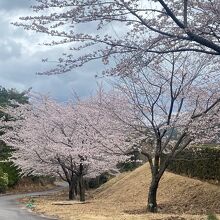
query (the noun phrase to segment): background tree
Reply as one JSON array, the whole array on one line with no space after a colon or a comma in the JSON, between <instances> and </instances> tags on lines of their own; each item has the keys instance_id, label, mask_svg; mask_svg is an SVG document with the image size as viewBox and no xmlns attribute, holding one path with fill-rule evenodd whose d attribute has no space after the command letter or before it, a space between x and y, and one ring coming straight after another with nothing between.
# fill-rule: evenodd
<instances>
[{"instance_id":1,"label":"background tree","mask_svg":"<svg viewBox=\"0 0 220 220\"><path fill-rule=\"evenodd\" d=\"M22 92L18 92L18 91L14 89L10 89L8 90L2 87L0 87L0 107L4 107L2 108L9 106L15 107L17 106L13 103L16 102L22 104L28 103L27 91ZM3 143L2 141L0 145L1 152L0 156L1 160L7 159L9 155L8 155L10 151L10 147L5 145L4 141ZM4 117L4 120L9 120L9 116L2 111L0 110L0 116L1 118ZM0 135L2 135L4 131L0 131Z\"/></svg>"},{"instance_id":2,"label":"background tree","mask_svg":"<svg viewBox=\"0 0 220 220\"><path fill-rule=\"evenodd\" d=\"M4 123L9 127L14 127L6 132L2 138L7 143L14 147L16 151L13 154L12 158L15 164L19 166L25 174L44 175L57 175L69 183L69 199L74 199L74 193L77 182L79 184L80 198L81 202L85 200L85 192L83 176L95 176L112 169L116 169L116 164L122 160L126 160L125 150L128 144L126 140L130 130L120 122L112 117L108 117L106 112L101 112L99 106L101 98L91 98L89 100L83 101L77 100L65 104L56 102L47 98L37 99L34 104L21 105L15 109L13 108L7 108L7 113L13 116L16 120Z\"/></svg>"},{"instance_id":3,"label":"background tree","mask_svg":"<svg viewBox=\"0 0 220 220\"><path fill-rule=\"evenodd\" d=\"M2 172L7 173L8 179L8 186L12 186L17 183L17 182L19 178L19 173L15 166L10 162L8 162L8 158L11 156L12 150L11 146L6 144L4 141L0 140L0 161L1 161L0 165L0 169L2 169ZM27 95L28 91L19 92L15 89L8 89L8 90L2 87L0 87L0 108L4 108L8 106L14 107L18 106L14 103L16 102L22 104L28 103L28 97ZM10 120L10 116L6 114L0 109L0 118L3 120ZM0 131L0 135L4 134L3 128L1 126Z\"/></svg>"},{"instance_id":4,"label":"background tree","mask_svg":"<svg viewBox=\"0 0 220 220\"><path fill-rule=\"evenodd\" d=\"M149 0L144 2L141 0L112 0L108 1L98 0L67 1L61 0L56 1L50 0L46 1L42 0L36 0L33 10L37 14L21 18L22 22L16 22L15 25L24 27L26 29L47 34L51 36L51 41L44 44L53 46L61 44L69 46L69 51L65 51L62 57L58 59L57 67L44 73L49 75L62 73L83 65L89 61L100 59L107 65L109 61L113 65L111 58L116 58L122 66L124 53L131 58L147 56L149 53L159 54L184 51L195 51L200 53L211 54L219 57L220 53L220 46L219 42L220 38L219 28L220 22L220 4L218 0L200 0L196 1L184 0ZM151 57L148 62L153 58Z\"/></svg>"}]
</instances>

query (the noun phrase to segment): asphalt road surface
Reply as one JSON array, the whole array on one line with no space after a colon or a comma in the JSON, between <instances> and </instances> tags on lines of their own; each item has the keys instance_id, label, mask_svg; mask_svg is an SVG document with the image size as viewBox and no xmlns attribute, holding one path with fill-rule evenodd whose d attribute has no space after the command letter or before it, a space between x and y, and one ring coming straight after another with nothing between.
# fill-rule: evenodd
<instances>
[{"instance_id":1,"label":"asphalt road surface","mask_svg":"<svg viewBox=\"0 0 220 220\"><path fill-rule=\"evenodd\" d=\"M50 194L62 190L65 186L62 184L55 189L43 192L32 193L16 195L12 195L0 196L0 220L52 220L52 218L47 218L43 216L39 216L29 211L21 206L16 200L25 196L41 196Z\"/></svg>"}]
</instances>

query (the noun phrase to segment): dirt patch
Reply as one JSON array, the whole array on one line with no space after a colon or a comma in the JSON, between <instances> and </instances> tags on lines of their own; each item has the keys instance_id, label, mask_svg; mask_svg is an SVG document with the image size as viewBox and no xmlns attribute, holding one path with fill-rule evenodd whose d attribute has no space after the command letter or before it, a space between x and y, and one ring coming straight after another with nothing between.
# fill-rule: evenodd
<instances>
[{"instance_id":1,"label":"dirt patch","mask_svg":"<svg viewBox=\"0 0 220 220\"><path fill-rule=\"evenodd\" d=\"M95 219L100 220L140 220L144 219L155 220L186 220L203 220L207 219L207 213L211 212L220 213L220 187L212 184L189 178L166 172L160 184L158 194L158 208L159 212L156 214L152 214L146 213L146 204L147 192L151 177L149 167L145 165L132 172L124 173L111 180L98 189L91 193L87 198L89 197L89 202L84 204L79 204L75 203L67 206L61 205L54 205L54 202L58 201L62 201L66 198L64 194L60 194L52 197L42 198L36 200L36 211L46 214L57 216L64 220L91 220Z\"/></svg>"}]
</instances>

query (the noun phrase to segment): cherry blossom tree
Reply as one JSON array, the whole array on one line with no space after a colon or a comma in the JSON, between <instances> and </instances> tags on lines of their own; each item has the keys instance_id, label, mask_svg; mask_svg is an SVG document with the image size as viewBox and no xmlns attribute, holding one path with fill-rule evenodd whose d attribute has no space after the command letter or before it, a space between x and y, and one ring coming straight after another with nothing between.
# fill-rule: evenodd
<instances>
[{"instance_id":1,"label":"cherry blossom tree","mask_svg":"<svg viewBox=\"0 0 220 220\"><path fill-rule=\"evenodd\" d=\"M107 171L115 169L118 162L127 159L126 153L127 145L129 144L126 140L131 128L124 126L121 122L105 113L100 111L98 104L101 100L98 96L87 100L77 100L66 103L59 103L45 97L40 98L38 97L32 98L32 104L22 105L15 109L9 107L5 111L16 119L15 121L5 122L5 127L14 128L7 130L2 139L16 149L12 157L15 164L22 168L23 174L46 175L57 175L62 179L68 182L69 186L69 199L74 199L76 184L79 183L80 200L85 201L85 192L83 176L95 176Z\"/></svg>"},{"instance_id":2,"label":"cherry blossom tree","mask_svg":"<svg viewBox=\"0 0 220 220\"><path fill-rule=\"evenodd\" d=\"M14 22L15 25L24 27L25 29L47 34L51 37L51 41L45 42L46 45L65 45L69 48L58 61L57 67L44 73L49 75L63 73L71 70L72 68L79 67L90 61L101 59L104 64L112 63L112 58L123 64L123 58L125 54L131 58L134 57L145 56L150 53L159 54L184 51L195 51L199 53L212 54L219 57L220 53L220 35L219 31L220 19L220 4L219 0L199 0L195 1L189 0L149 0L145 1L141 0L112 0L108 1L102 0L83 0L79 1L75 0L70 1L62 0L36 0L36 4L32 7L35 14L20 18L21 22Z\"/></svg>"},{"instance_id":3,"label":"cherry blossom tree","mask_svg":"<svg viewBox=\"0 0 220 220\"><path fill-rule=\"evenodd\" d=\"M213 64L212 57L202 56L191 56L190 53L177 53L163 55L163 61L159 63L155 66L156 63L146 64L144 60L138 60L135 66L131 66L130 69L126 68L119 75L116 86L130 101L133 107L133 114L139 123L135 125L132 121L122 118L124 124L130 126L136 131L132 137L133 143L139 146L140 153L147 157L151 168L152 178L148 196L148 210L151 212L157 212L157 190L161 179L166 169L173 159L185 149L194 147L200 144L209 143L219 140L220 106L220 80L218 71ZM106 111L113 111L114 107L105 103ZM122 117L115 110L114 112L120 118Z\"/></svg>"}]
</instances>

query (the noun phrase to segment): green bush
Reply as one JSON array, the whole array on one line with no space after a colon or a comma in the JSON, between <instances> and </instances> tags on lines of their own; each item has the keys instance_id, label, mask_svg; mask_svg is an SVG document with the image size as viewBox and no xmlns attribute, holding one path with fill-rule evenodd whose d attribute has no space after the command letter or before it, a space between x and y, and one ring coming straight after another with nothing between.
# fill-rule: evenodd
<instances>
[{"instance_id":1,"label":"green bush","mask_svg":"<svg viewBox=\"0 0 220 220\"><path fill-rule=\"evenodd\" d=\"M215 214L211 213L209 215L208 213L207 220L219 220Z\"/></svg>"},{"instance_id":2,"label":"green bush","mask_svg":"<svg viewBox=\"0 0 220 220\"><path fill-rule=\"evenodd\" d=\"M207 146L199 146L201 147L196 147L185 150L178 155L171 163L168 167L168 170L178 174L184 174L190 177L196 177L200 179L209 180L213 180L220 181L220 149L219 147Z\"/></svg>"},{"instance_id":3,"label":"green bush","mask_svg":"<svg viewBox=\"0 0 220 220\"><path fill-rule=\"evenodd\" d=\"M132 171L133 170L137 168L136 164L132 163L134 162L128 161L127 161L117 164L118 169L119 167L120 172Z\"/></svg>"},{"instance_id":4,"label":"green bush","mask_svg":"<svg viewBox=\"0 0 220 220\"><path fill-rule=\"evenodd\" d=\"M106 172L104 173L103 173L100 175L94 178L85 178L85 183L87 190L89 189L93 189L97 188L108 181L111 177L111 175Z\"/></svg>"},{"instance_id":5,"label":"green bush","mask_svg":"<svg viewBox=\"0 0 220 220\"><path fill-rule=\"evenodd\" d=\"M5 174L1 168L0 170L0 193L5 193L8 185L8 175L6 172Z\"/></svg>"},{"instance_id":6,"label":"green bush","mask_svg":"<svg viewBox=\"0 0 220 220\"><path fill-rule=\"evenodd\" d=\"M1 164L0 162L0 167L4 173L7 173L8 177L8 186L11 187L12 187L17 184L17 183L20 178L20 173L18 168L11 162L2 162Z\"/></svg>"},{"instance_id":7,"label":"green bush","mask_svg":"<svg viewBox=\"0 0 220 220\"><path fill-rule=\"evenodd\" d=\"M135 169L141 165L144 163L142 162L146 162L146 160L137 149L134 149L130 151L127 155L131 157L127 160L123 162L118 163L117 166L117 167L120 171L121 172L131 171Z\"/></svg>"},{"instance_id":8,"label":"green bush","mask_svg":"<svg viewBox=\"0 0 220 220\"><path fill-rule=\"evenodd\" d=\"M35 203L34 205L35 201L32 197L31 197L26 205L27 208L31 209L35 208Z\"/></svg>"}]
</instances>

